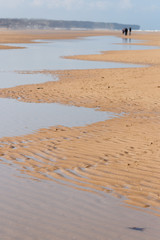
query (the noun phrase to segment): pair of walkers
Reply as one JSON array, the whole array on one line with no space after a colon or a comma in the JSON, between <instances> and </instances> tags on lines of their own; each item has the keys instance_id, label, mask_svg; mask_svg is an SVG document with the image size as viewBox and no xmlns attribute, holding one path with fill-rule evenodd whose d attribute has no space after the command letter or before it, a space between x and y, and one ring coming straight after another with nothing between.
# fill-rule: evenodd
<instances>
[{"instance_id":1,"label":"pair of walkers","mask_svg":"<svg viewBox=\"0 0 160 240\"><path fill-rule=\"evenodd\" d=\"M129 29L127 28L122 29L122 33L127 36L128 35L128 31L130 36L131 34L131 30L132 32L131 26Z\"/></svg>"}]
</instances>

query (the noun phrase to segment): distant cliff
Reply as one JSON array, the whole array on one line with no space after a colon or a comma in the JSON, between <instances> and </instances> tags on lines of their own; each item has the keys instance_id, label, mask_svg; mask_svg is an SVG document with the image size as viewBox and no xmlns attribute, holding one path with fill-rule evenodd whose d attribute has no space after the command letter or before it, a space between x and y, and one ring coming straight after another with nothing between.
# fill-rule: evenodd
<instances>
[{"instance_id":1,"label":"distant cliff","mask_svg":"<svg viewBox=\"0 0 160 240\"><path fill-rule=\"evenodd\" d=\"M126 27L130 27L135 30L141 29L139 25L126 24L112 23L99 22L83 21L73 21L55 20L35 19L15 19L1 18L0 21L0 28L19 29L58 29L56 28L65 29L102 29L119 30Z\"/></svg>"}]
</instances>

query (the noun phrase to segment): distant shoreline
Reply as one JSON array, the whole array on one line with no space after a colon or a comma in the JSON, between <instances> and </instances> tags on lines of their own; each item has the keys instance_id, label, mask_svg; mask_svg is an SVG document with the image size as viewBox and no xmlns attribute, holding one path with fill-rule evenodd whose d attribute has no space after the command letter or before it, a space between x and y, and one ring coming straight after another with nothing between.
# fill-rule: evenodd
<instances>
[{"instance_id":1,"label":"distant shoreline","mask_svg":"<svg viewBox=\"0 0 160 240\"><path fill-rule=\"evenodd\" d=\"M56 20L38 19L18 18L0 18L0 28L19 29L49 29L68 29L66 30L73 29L84 29L91 30L98 29L102 30L103 29L116 30L120 30L124 28L128 28L130 27L135 30L141 29L139 25L131 24L111 23L103 22L83 21L79 21L71 20L73 21L65 20Z\"/></svg>"}]
</instances>

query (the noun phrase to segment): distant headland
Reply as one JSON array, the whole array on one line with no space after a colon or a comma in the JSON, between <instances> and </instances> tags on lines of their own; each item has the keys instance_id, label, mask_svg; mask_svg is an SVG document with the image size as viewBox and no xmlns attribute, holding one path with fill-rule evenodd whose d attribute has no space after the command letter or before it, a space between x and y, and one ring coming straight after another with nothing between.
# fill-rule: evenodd
<instances>
[{"instance_id":1,"label":"distant headland","mask_svg":"<svg viewBox=\"0 0 160 240\"><path fill-rule=\"evenodd\" d=\"M33 19L21 18L23 19L15 18L0 18L0 28L17 29L64 29L93 29L103 29L116 30L120 30L124 28L128 28L130 27L134 30L139 30L141 26L137 25L129 24L109 23L103 22L81 21L76 21L56 20L37 19Z\"/></svg>"}]
</instances>

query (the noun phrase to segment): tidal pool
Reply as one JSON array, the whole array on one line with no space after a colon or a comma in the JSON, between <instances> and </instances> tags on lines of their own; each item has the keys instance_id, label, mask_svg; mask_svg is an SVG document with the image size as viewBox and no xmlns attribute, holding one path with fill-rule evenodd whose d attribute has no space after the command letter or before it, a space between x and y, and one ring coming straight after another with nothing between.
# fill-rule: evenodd
<instances>
[{"instance_id":1,"label":"tidal pool","mask_svg":"<svg viewBox=\"0 0 160 240\"><path fill-rule=\"evenodd\" d=\"M26 179L22 172L21 175L17 170L15 165L7 165L1 164L0 173L0 192L1 196L0 201L0 209L1 213L0 224L0 239L5 240L75 240L136 240L158 240L160 234L159 221L159 217L148 215L144 212L129 208L124 208L118 199L103 193L99 194L95 194L66 186L66 184L60 184L57 182L52 182L42 180L36 181L33 179Z\"/></svg>"},{"instance_id":2,"label":"tidal pool","mask_svg":"<svg viewBox=\"0 0 160 240\"><path fill-rule=\"evenodd\" d=\"M24 44L7 44L13 46L17 46L26 47L23 49L17 49L1 50L0 53L0 88L4 88L11 87L19 85L28 84L40 83L50 81L55 81L58 79L50 75L41 74L29 74L29 78L27 74L17 73L20 71L30 71L53 70L80 69L110 68L121 68L136 67L140 67L140 65L109 62L86 61L69 59L64 59L63 56L77 55L82 54L97 54L101 51L120 50L124 50L149 49L154 48L149 46L127 45L121 44L125 40L115 37L104 36L102 37L92 37L70 40L52 40L35 41L38 43ZM133 43L138 41L132 41Z\"/></svg>"},{"instance_id":3,"label":"tidal pool","mask_svg":"<svg viewBox=\"0 0 160 240\"><path fill-rule=\"evenodd\" d=\"M34 74L24 73L26 72L20 73L12 71L1 71L0 74L0 88L5 88L12 87L20 85L33 84L43 83L49 81L56 81L59 79L55 76L50 74L39 74L41 73Z\"/></svg>"},{"instance_id":4,"label":"tidal pool","mask_svg":"<svg viewBox=\"0 0 160 240\"><path fill-rule=\"evenodd\" d=\"M51 126L61 125L69 127L82 126L94 123L100 121L102 121L113 118L119 115L109 112L104 112L95 110L91 108L78 107L74 106L69 106L56 103L30 103L20 102L16 100L12 99L0 99L0 107L1 111L0 120L1 124L0 125L0 137L24 135L25 134L32 133L36 130L43 128L47 128Z\"/></svg>"}]
</instances>

